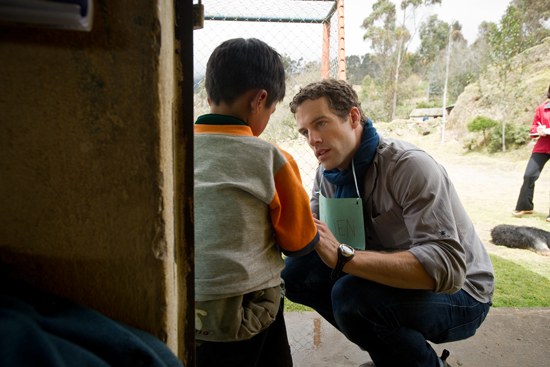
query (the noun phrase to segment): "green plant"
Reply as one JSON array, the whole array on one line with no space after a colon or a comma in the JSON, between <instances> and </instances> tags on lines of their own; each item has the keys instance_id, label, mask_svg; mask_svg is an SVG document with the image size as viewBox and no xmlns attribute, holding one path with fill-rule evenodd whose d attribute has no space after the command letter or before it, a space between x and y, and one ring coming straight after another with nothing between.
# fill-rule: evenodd
<instances>
[{"instance_id":1,"label":"green plant","mask_svg":"<svg viewBox=\"0 0 550 367\"><path fill-rule=\"evenodd\" d=\"M476 116L475 118L470 121L467 125L468 130L471 132L477 132L482 131L484 139L484 143L486 140L486 130L493 129L496 125L497 127L498 122L488 117L484 116Z\"/></svg>"},{"instance_id":2,"label":"green plant","mask_svg":"<svg viewBox=\"0 0 550 367\"><path fill-rule=\"evenodd\" d=\"M517 126L507 123L505 131L505 144L506 148L516 148L527 143L530 139L529 135L530 127L523 125ZM502 148L501 142L502 130L501 126L497 125L490 131L489 136L489 141L488 146L489 152L494 153L498 151Z\"/></svg>"},{"instance_id":3,"label":"green plant","mask_svg":"<svg viewBox=\"0 0 550 367\"><path fill-rule=\"evenodd\" d=\"M472 150L474 145L476 145L477 141L476 137L472 135L469 135L463 139L464 147L465 148L469 150Z\"/></svg>"}]
</instances>

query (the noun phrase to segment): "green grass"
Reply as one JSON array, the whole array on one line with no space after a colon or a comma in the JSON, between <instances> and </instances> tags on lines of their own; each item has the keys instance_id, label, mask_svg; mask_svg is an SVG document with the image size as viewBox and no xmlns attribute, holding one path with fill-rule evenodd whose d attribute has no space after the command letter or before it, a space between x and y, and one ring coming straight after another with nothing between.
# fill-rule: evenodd
<instances>
[{"instance_id":1,"label":"green grass","mask_svg":"<svg viewBox=\"0 0 550 367\"><path fill-rule=\"evenodd\" d=\"M310 311L314 311L313 309L303 305L296 303L294 303L285 298L284 308L284 312L299 312Z\"/></svg>"},{"instance_id":2,"label":"green grass","mask_svg":"<svg viewBox=\"0 0 550 367\"><path fill-rule=\"evenodd\" d=\"M535 272L528 270L528 264L525 264L527 267L521 265L494 254L490 254L495 272L496 283L493 301L494 307L550 307L550 280L547 278Z\"/></svg>"}]
</instances>

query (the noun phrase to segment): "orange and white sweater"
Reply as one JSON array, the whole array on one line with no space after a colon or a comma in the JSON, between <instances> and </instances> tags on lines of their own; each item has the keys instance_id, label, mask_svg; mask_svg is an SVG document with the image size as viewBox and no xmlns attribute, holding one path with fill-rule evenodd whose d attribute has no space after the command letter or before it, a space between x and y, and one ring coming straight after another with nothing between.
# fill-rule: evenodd
<instances>
[{"instance_id":1,"label":"orange and white sweater","mask_svg":"<svg viewBox=\"0 0 550 367\"><path fill-rule=\"evenodd\" d=\"M312 218L308 195L302 185L298 167L292 156L274 144L253 136L251 129L242 120L228 116L211 114L198 117L195 127L194 149L195 175L195 296L197 301L206 301L230 297L277 286L280 282L280 272L285 267L280 251L289 256L302 256L314 249L320 237Z\"/></svg>"}]
</instances>

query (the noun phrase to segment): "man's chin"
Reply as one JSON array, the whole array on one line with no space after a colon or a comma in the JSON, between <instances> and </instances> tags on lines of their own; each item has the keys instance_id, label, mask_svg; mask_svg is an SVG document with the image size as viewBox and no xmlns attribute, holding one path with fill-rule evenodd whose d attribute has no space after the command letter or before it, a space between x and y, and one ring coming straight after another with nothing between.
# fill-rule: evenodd
<instances>
[{"instance_id":1,"label":"man's chin","mask_svg":"<svg viewBox=\"0 0 550 367\"><path fill-rule=\"evenodd\" d=\"M327 161L323 162L324 161L318 161L324 166L322 167L326 170L331 170L335 168L337 167L332 163Z\"/></svg>"}]
</instances>

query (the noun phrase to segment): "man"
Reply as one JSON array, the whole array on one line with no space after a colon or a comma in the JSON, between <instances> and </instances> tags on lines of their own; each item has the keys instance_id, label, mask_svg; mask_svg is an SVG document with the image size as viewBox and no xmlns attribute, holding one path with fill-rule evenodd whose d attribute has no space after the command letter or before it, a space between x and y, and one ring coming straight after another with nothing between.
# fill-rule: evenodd
<instances>
[{"instance_id":1,"label":"man","mask_svg":"<svg viewBox=\"0 0 550 367\"><path fill-rule=\"evenodd\" d=\"M473 336L488 314L494 288L494 273L489 257L461 203L445 169L423 150L403 141L380 137L362 111L356 93L347 82L330 79L308 85L299 91L291 103L299 131L308 141L320 163L316 176L310 206L315 217L324 216L332 227L337 220L331 217L331 210L347 215L355 210L353 206L363 206L358 219L364 226L363 251L358 251L338 241L325 222L314 219L321 235L316 251L302 258L288 258L282 275L286 283L287 296L291 301L311 306L353 342L368 352L377 367L396 366L448 366L445 355L439 358L426 340L436 343L456 341ZM352 225L357 220L348 217L345 222Z\"/></svg>"}]
</instances>

